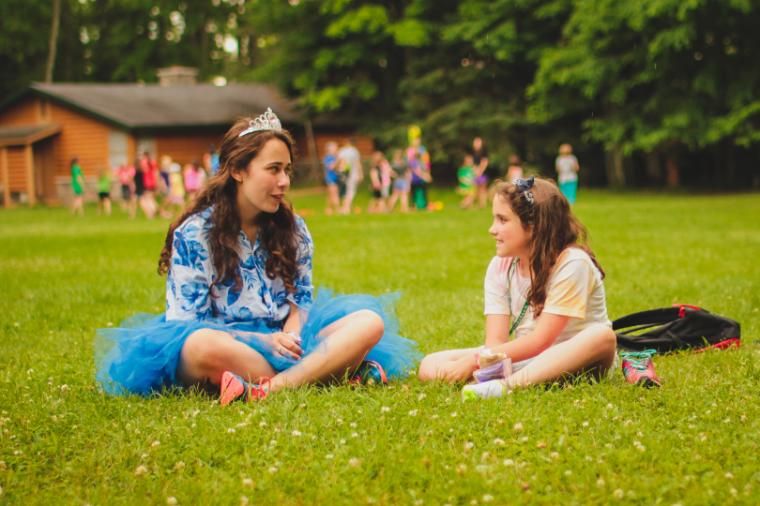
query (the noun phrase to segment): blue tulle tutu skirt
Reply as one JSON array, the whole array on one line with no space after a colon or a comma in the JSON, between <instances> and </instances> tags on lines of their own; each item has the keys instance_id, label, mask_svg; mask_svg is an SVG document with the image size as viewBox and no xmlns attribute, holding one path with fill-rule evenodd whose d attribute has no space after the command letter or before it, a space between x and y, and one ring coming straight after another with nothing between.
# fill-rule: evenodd
<instances>
[{"instance_id":1,"label":"blue tulle tutu skirt","mask_svg":"<svg viewBox=\"0 0 760 506\"><path fill-rule=\"evenodd\" d=\"M145 395L179 384L176 375L181 350L188 336L199 329L215 329L230 333L235 339L246 344L262 355L276 371L283 371L298 362L275 353L265 336L282 329L270 322L264 321L226 323L221 320L189 321L175 320L167 321L164 315L139 314L124 321L119 328L99 329L96 344L96 377L105 392L114 395L136 394ZM406 376L421 356L415 342L398 335L399 327L393 306L398 295L392 294L377 297L366 295L333 295L329 290L320 290L301 328L302 348L305 356L319 348L324 340L323 330L341 318L359 310L372 310L384 320L385 330L381 341L371 349L366 358L381 363L389 378L401 378Z\"/></svg>"}]
</instances>

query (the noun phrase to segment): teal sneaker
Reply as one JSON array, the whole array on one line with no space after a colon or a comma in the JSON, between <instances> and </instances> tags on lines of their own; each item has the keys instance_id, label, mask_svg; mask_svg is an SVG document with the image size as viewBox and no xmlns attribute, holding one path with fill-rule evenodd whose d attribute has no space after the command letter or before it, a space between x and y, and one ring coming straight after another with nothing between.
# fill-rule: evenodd
<instances>
[{"instance_id":1,"label":"teal sneaker","mask_svg":"<svg viewBox=\"0 0 760 506\"><path fill-rule=\"evenodd\" d=\"M386 385L388 382L387 376L384 370L380 364L374 361L368 360L364 360L357 369L350 381L352 384L373 385Z\"/></svg>"},{"instance_id":2,"label":"teal sneaker","mask_svg":"<svg viewBox=\"0 0 760 506\"><path fill-rule=\"evenodd\" d=\"M655 371L652 356L657 353L652 348L637 352L621 352L623 374L627 382L649 388L661 386L661 382Z\"/></svg>"}]
</instances>

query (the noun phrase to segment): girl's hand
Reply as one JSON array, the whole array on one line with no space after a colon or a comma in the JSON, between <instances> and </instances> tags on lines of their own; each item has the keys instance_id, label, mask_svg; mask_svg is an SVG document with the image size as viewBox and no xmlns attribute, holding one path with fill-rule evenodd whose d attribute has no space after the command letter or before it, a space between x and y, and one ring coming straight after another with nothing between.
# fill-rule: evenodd
<instances>
[{"instance_id":1,"label":"girl's hand","mask_svg":"<svg viewBox=\"0 0 760 506\"><path fill-rule=\"evenodd\" d=\"M471 379L474 371L477 369L477 363L474 354L468 354L459 359L449 362L441 368L439 375L440 379L447 382L452 383L467 381Z\"/></svg>"},{"instance_id":2,"label":"girl's hand","mask_svg":"<svg viewBox=\"0 0 760 506\"><path fill-rule=\"evenodd\" d=\"M300 345L301 343L301 338L293 333L285 332L276 332L271 335L271 342L274 352L279 355L288 358L299 360L303 354L303 351Z\"/></svg>"}]
</instances>

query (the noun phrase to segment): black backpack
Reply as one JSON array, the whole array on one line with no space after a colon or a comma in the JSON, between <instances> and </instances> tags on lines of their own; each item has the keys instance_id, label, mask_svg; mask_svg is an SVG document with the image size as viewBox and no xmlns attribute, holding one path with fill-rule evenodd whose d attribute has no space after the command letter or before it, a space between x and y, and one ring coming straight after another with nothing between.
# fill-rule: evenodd
<instances>
[{"instance_id":1,"label":"black backpack","mask_svg":"<svg viewBox=\"0 0 760 506\"><path fill-rule=\"evenodd\" d=\"M631 314L617 319L611 325L616 334L619 347L631 350L653 349L661 353L680 350L712 348L723 349L740 345L740 324L734 320L711 313L704 309L690 305L674 305L673 307L654 309Z\"/></svg>"}]
</instances>

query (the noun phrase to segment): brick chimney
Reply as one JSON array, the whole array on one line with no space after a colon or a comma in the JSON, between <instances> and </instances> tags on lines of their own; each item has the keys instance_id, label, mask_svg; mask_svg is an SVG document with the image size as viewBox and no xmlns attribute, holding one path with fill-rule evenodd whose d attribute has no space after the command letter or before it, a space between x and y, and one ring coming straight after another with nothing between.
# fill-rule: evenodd
<instances>
[{"instance_id":1,"label":"brick chimney","mask_svg":"<svg viewBox=\"0 0 760 506\"><path fill-rule=\"evenodd\" d=\"M159 69L158 69L157 74L160 86L194 85L197 84L198 69L193 67L177 66L171 66Z\"/></svg>"}]
</instances>

